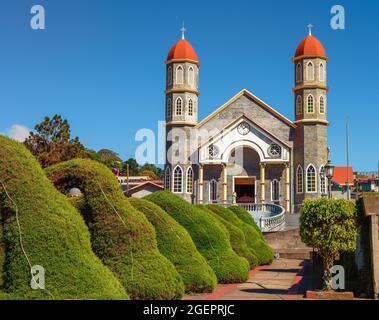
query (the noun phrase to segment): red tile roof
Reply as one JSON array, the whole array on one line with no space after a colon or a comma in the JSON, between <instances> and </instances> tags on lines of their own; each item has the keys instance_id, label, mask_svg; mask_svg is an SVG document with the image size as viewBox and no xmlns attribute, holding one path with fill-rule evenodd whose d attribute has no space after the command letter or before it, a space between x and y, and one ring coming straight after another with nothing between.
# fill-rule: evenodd
<instances>
[{"instance_id":1,"label":"red tile roof","mask_svg":"<svg viewBox=\"0 0 379 320\"><path fill-rule=\"evenodd\" d=\"M352 185L354 184L354 176L352 167L335 167L334 170L334 175L332 179L332 181L339 184L340 185L346 185L347 180L351 186Z\"/></svg>"},{"instance_id":2,"label":"red tile roof","mask_svg":"<svg viewBox=\"0 0 379 320\"><path fill-rule=\"evenodd\" d=\"M320 41L315 37L311 35L309 35L303 39L300 43L296 50L295 57L295 58L301 56L318 56L326 58L327 56L324 48Z\"/></svg>"},{"instance_id":3,"label":"red tile roof","mask_svg":"<svg viewBox=\"0 0 379 320\"><path fill-rule=\"evenodd\" d=\"M187 40L181 39L172 47L169 53L167 58L167 62L173 60L190 60L194 61L198 63L200 61L199 60L195 51L192 46Z\"/></svg>"}]
</instances>

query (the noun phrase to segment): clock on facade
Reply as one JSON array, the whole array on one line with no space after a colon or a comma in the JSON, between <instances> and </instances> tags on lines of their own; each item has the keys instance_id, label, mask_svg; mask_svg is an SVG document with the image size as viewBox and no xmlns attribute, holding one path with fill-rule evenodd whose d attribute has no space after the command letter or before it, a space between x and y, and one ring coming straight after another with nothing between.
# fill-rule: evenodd
<instances>
[{"instance_id":1,"label":"clock on facade","mask_svg":"<svg viewBox=\"0 0 379 320\"><path fill-rule=\"evenodd\" d=\"M208 150L209 156L212 158L216 158L219 154L219 148L217 146L213 145L211 145Z\"/></svg>"},{"instance_id":2,"label":"clock on facade","mask_svg":"<svg viewBox=\"0 0 379 320\"><path fill-rule=\"evenodd\" d=\"M242 122L238 127L237 129L240 134L243 135L247 135L250 131L250 125L246 122Z\"/></svg>"},{"instance_id":3,"label":"clock on facade","mask_svg":"<svg viewBox=\"0 0 379 320\"><path fill-rule=\"evenodd\" d=\"M278 145L277 144L273 144L269 147L268 152L271 157L273 157L277 158L281 156L282 152L282 148Z\"/></svg>"}]
</instances>

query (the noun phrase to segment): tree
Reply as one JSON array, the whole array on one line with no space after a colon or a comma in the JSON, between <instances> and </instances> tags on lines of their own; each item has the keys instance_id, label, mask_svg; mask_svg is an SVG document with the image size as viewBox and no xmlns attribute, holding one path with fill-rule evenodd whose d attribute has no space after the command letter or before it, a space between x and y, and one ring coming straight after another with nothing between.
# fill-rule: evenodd
<instances>
[{"instance_id":1,"label":"tree","mask_svg":"<svg viewBox=\"0 0 379 320\"><path fill-rule=\"evenodd\" d=\"M324 283L323 290L332 290L331 284L332 278L331 271L334 262L337 258L340 252L354 252L356 247L357 227L357 216L355 206L352 202L340 199L327 199L312 200L308 199L303 202L301 211L300 224L300 233L302 241L309 246L315 248L323 259L324 273L323 279Z\"/></svg>"},{"instance_id":2,"label":"tree","mask_svg":"<svg viewBox=\"0 0 379 320\"><path fill-rule=\"evenodd\" d=\"M30 132L30 136L26 139L24 143L26 146L37 159L44 168L57 163L73 159L79 156L79 155L84 149L78 138L71 139L71 135L70 126L67 120L62 118L60 115L54 115L52 119L47 117L40 123L35 126L34 131Z\"/></svg>"},{"instance_id":3,"label":"tree","mask_svg":"<svg viewBox=\"0 0 379 320\"><path fill-rule=\"evenodd\" d=\"M122 160L117 153L111 150L107 149L100 149L97 154L99 155L100 162L101 162L111 169L114 168L121 169L122 167Z\"/></svg>"},{"instance_id":4,"label":"tree","mask_svg":"<svg viewBox=\"0 0 379 320\"><path fill-rule=\"evenodd\" d=\"M140 171L139 175L142 176L146 176L150 178L152 180L156 180L158 179L157 174L150 170L143 170L141 171Z\"/></svg>"},{"instance_id":5,"label":"tree","mask_svg":"<svg viewBox=\"0 0 379 320\"><path fill-rule=\"evenodd\" d=\"M140 168L140 167L136 160L132 158L129 159L123 163L122 174L125 175L126 175L127 171L127 165L129 165L129 175L133 176L137 176L139 174Z\"/></svg>"}]
</instances>

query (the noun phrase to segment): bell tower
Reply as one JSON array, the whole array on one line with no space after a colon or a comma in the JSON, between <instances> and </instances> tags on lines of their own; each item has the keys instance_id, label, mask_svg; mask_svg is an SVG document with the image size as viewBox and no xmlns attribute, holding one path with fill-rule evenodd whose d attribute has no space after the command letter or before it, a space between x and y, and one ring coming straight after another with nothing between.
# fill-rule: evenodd
<instances>
[{"instance_id":1,"label":"bell tower","mask_svg":"<svg viewBox=\"0 0 379 320\"><path fill-rule=\"evenodd\" d=\"M295 123L297 127L295 131L294 165L295 175L294 191L295 197L295 211L298 211L303 200L307 198L321 198L326 192L326 180L323 167L327 162L328 158L327 143L327 128L329 124L327 120L327 95L328 91L327 82L327 66L328 58L324 48L320 41L312 35L312 25L308 25L309 33L301 42L297 48L293 61L294 65L295 85L293 89L294 95L294 103Z\"/></svg>"}]
</instances>

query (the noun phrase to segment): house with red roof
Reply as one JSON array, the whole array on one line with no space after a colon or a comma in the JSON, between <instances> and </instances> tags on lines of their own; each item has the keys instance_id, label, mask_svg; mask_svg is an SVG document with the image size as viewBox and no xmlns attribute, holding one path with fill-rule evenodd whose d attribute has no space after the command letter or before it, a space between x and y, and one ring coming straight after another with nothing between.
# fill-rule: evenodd
<instances>
[{"instance_id":1,"label":"house with red roof","mask_svg":"<svg viewBox=\"0 0 379 320\"><path fill-rule=\"evenodd\" d=\"M334 170L334 175L332 179L332 197L335 198L347 198L347 192L348 190L352 191L354 186L354 176L353 169L350 165L349 167L344 166L346 167L340 166L342 167L335 167Z\"/></svg>"}]
</instances>

